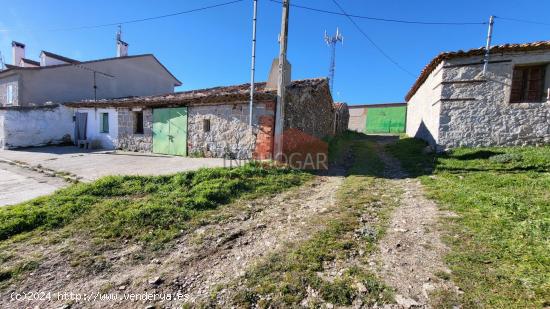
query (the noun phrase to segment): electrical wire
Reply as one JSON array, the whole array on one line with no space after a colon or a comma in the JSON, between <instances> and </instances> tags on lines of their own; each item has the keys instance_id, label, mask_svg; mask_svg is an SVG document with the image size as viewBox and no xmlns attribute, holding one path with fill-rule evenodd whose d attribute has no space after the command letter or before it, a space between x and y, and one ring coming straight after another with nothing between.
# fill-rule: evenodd
<instances>
[{"instance_id":1,"label":"electrical wire","mask_svg":"<svg viewBox=\"0 0 550 309\"><path fill-rule=\"evenodd\" d=\"M185 14L197 12L220 7L231 5L237 3L245 1L243 0L235 0L226 2L203 7L167 14L156 16L130 20L108 23L95 25L83 26L64 28L50 29L46 31L67 31L88 29L99 28L119 25L136 23L153 20L172 17ZM0 29L0 32L8 32L12 30L6 29Z\"/></svg>"},{"instance_id":2,"label":"electrical wire","mask_svg":"<svg viewBox=\"0 0 550 309\"><path fill-rule=\"evenodd\" d=\"M434 25L452 25L456 26L463 25L485 25L489 22L443 22L421 21L393 19L365 16L348 14L315 8L301 5L290 4L291 7L294 7L307 10L334 15L347 16L355 18L386 22L400 23L409 24ZM278 0L268 0L272 2L281 4L282 2Z\"/></svg>"},{"instance_id":3,"label":"electrical wire","mask_svg":"<svg viewBox=\"0 0 550 309\"><path fill-rule=\"evenodd\" d=\"M389 61L395 65L398 68L409 75L413 77L417 76L416 75L407 70L382 49L379 45L374 42L366 33L355 21L352 17L353 16L348 15L343 8L336 0L332 0L337 7L339 8L343 15L347 17L350 21L365 38Z\"/></svg>"},{"instance_id":4,"label":"electrical wire","mask_svg":"<svg viewBox=\"0 0 550 309\"><path fill-rule=\"evenodd\" d=\"M506 21L518 22L522 23L526 23L533 24L550 26L550 23L546 23L537 21L526 20L522 19L510 18L506 17L494 16L494 18Z\"/></svg>"}]
</instances>

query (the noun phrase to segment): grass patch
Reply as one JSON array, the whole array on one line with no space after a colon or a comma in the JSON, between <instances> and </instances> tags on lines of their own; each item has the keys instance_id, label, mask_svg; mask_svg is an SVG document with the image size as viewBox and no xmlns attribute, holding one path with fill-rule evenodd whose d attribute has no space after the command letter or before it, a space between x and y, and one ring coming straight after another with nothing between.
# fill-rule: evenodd
<instances>
[{"instance_id":1,"label":"grass patch","mask_svg":"<svg viewBox=\"0 0 550 309\"><path fill-rule=\"evenodd\" d=\"M472 148L459 148L437 158L434 175L421 177L429 196L440 202L442 206L458 214L458 218L447 220L445 225L448 231L446 239L452 250L446 259L452 271L451 279L464 290L461 301L465 307L511 308L542 307L550 305L550 147L544 147ZM405 167L415 170L415 164L408 163L404 157L413 152L412 157L422 156L420 149L417 142L409 140L392 146Z\"/></svg>"},{"instance_id":2,"label":"grass patch","mask_svg":"<svg viewBox=\"0 0 550 309\"><path fill-rule=\"evenodd\" d=\"M260 195L279 192L287 188L298 185L309 179L311 175L295 170L264 167L259 165L250 165L232 169L217 168L201 170L167 176L111 176L86 184L77 184L48 196L42 197L22 204L0 208L0 240L5 240L26 232L50 230L70 225L73 230L83 232L104 239L133 239L149 242L163 242L171 239L181 230L186 228L187 222L199 216L203 212L231 202L238 198L252 198Z\"/></svg>"},{"instance_id":3,"label":"grass patch","mask_svg":"<svg viewBox=\"0 0 550 309\"><path fill-rule=\"evenodd\" d=\"M232 300L233 305L240 307L278 308L299 306L305 301L309 307L316 307L323 303L331 303L337 305L350 305L355 302L368 305L392 302L392 291L382 283L370 272L365 267L369 253L374 249L377 241L384 233L384 226L394 202L391 191L383 180L369 175L382 173L383 164L377 156L370 141L353 139L344 135L344 141L333 141L342 153L347 153L351 149L355 158L355 162L337 196L337 206L329 213L330 220L325 217L311 218L315 224L324 225L323 229L306 241L289 245L280 251L270 255L266 260L247 272L243 280L231 288L237 290ZM367 229L374 233L363 233ZM369 218L368 222L363 222L365 217Z\"/></svg>"},{"instance_id":4,"label":"grass patch","mask_svg":"<svg viewBox=\"0 0 550 309\"><path fill-rule=\"evenodd\" d=\"M423 141L416 139L403 137L395 143L387 145L386 150L400 161L403 168L408 172L410 176L414 177L431 173L434 165L435 156L433 152L427 151L428 144Z\"/></svg>"}]
</instances>

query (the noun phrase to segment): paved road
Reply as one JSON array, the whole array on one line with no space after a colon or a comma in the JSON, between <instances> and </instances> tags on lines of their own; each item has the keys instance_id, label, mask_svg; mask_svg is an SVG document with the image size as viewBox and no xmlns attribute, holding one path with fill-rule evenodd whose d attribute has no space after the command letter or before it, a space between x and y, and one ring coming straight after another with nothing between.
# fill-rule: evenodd
<instances>
[{"instance_id":1,"label":"paved road","mask_svg":"<svg viewBox=\"0 0 550 309\"><path fill-rule=\"evenodd\" d=\"M57 189L68 185L65 181L57 177L50 177L32 170L5 163L8 162L21 162L32 167L41 167L53 170L57 172L66 172L78 177L83 181L92 181L101 177L111 175L155 175L170 174L183 171L195 170L204 167L224 167L224 159L202 158L193 158L110 151L84 151L75 147L42 147L19 150L0 150L0 206L22 202L39 196L51 193Z\"/></svg>"},{"instance_id":2,"label":"paved road","mask_svg":"<svg viewBox=\"0 0 550 309\"><path fill-rule=\"evenodd\" d=\"M30 170L5 163L0 162L0 206L3 206L15 204L22 202L44 195L52 193L58 189L68 185L68 183L61 179L56 177L49 177L37 172L30 171Z\"/></svg>"},{"instance_id":3,"label":"paved road","mask_svg":"<svg viewBox=\"0 0 550 309\"><path fill-rule=\"evenodd\" d=\"M68 145L67 147L45 147L16 150L0 150L0 160L20 161L32 166L40 166L60 172L67 172L82 178L83 181L90 181L108 175L155 175L170 174L183 171L195 170L204 167L224 167L224 160L216 158L192 158L128 152L110 151L85 151Z\"/></svg>"}]
</instances>

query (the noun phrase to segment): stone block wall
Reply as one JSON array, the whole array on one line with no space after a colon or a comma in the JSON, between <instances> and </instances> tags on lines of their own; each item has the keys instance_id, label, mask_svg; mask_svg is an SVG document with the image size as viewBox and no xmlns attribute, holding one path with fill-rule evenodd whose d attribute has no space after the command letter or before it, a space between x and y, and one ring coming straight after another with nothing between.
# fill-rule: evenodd
<instances>
[{"instance_id":1,"label":"stone block wall","mask_svg":"<svg viewBox=\"0 0 550 309\"><path fill-rule=\"evenodd\" d=\"M335 134L339 134L342 133L348 129L349 122L350 118L350 114L348 106L346 103L339 103L335 104L335 122L336 120L335 127Z\"/></svg>"},{"instance_id":2,"label":"stone block wall","mask_svg":"<svg viewBox=\"0 0 550 309\"><path fill-rule=\"evenodd\" d=\"M300 82L294 82L291 86L287 87L287 101L285 107L285 111L284 130L297 129L307 134L320 139L334 134L334 110L333 101L328 84L328 79L317 83L308 83L300 84Z\"/></svg>"},{"instance_id":3,"label":"stone block wall","mask_svg":"<svg viewBox=\"0 0 550 309\"><path fill-rule=\"evenodd\" d=\"M500 55L493 55L486 76L482 76L482 65L472 65L468 63L480 62L482 58L453 59L446 62L443 71L443 78L445 82L441 87L441 109L439 117L438 147L442 149L463 146L513 146L546 144L550 143L550 102L530 103L510 103L511 79L514 66L531 64L550 63L550 52L531 52ZM545 89L550 88L550 65L546 74Z\"/></svg>"},{"instance_id":4,"label":"stone block wall","mask_svg":"<svg viewBox=\"0 0 550 309\"><path fill-rule=\"evenodd\" d=\"M274 116L275 102L265 102L263 103L256 103L253 112L253 122L254 130L251 131L248 124L249 114L248 103L189 106L188 111L188 151L189 155L195 155L211 157L226 157L238 159L249 159L254 157L254 151L261 153L267 151L267 146L256 147L256 134L260 135L260 140L262 144L266 144L269 130L265 129L269 122L269 118ZM210 131L206 133L203 126L204 120L210 120Z\"/></svg>"},{"instance_id":5,"label":"stone block wall","mask_svg":"<svg viewBox=\"0 0 550 309\"><path fill-rule=\"evenodd\" d=\"M152 126L153 124L152 109L148 108L143 109L143 134L134 134L136 126L136 116L135 112L127 108L118 108L118 124L119 128L118 135L117 148L129 151L142 152L152 152Z\"/></svg>"}]
</instances>

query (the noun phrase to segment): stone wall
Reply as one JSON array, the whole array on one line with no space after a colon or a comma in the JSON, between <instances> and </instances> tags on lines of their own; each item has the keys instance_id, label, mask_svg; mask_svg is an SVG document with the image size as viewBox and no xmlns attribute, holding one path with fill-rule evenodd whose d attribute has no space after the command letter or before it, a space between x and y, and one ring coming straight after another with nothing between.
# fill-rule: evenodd
<instances>
[{"instance_id":1,"label":"stone wall","mask_svg":"<svg viewBox=\"0 0 550 309\"><path fill-rule=\"evenodd\" d=\"M302 83L299 81L294 82L286 88L287 100L285 107L285 111L284 130L292 129L296 129L319 139L334 135L334 112L333 101L328 84L328 80L324 79L316 82L309 81Z\"/></svg>"},{"instance_id":2,"label":"stone wall","mask_svg":"<svg viewBox=\"0 0 550 309\"><path fill-rule=\"evenodd\" d=\"M137 123L136 118L136 111L126 108L118 108L118 125L119 127L117 148L129 151L142 152L152 152L152 125L153 121L152 114L152 109L148 108L142 110L143 114L143 134L136 134L135 131Z\"/></svg>"},{"instance_id":3,"label":"stone wall","mask_svg":"<svg viewBox=\"0 0 550 309\"><path fill-rule=\"evenodd\" d=\"M249 113L248 104L244 103L234 104L225 104L197 106L190 106L188 109L188 151L189 155L197 155L211 157L227 157L239 159L249 159L253 157L255 151L266 151L266 149L256 149L256 134L265 134L266 132L259 132L260 119L263 119L262 124L265 126L266 119L274 116L274 102L268 102L266 103L256 103L253 113L253 119L254 131L251 131L248 124L249 120ZM210 121L210 131L205 133L203 125L205 119Z\"/></svg>"},{"instance_id":4,"label":"stone wall","mask_svg":"<svg viewBox=\"0 0 550 309\"><path fill-rule=\"evenodd\" d=\"M71 109L56 105L51 106L31 107L9 107L0 109L0 149L6 149L23 147L40 146L67 143L71 143L74 130L73 113Z\"/></svg>"},{"instance_id":5,"label":"stone wall","mask_svg":"<svg viewBox=\"0 0 550 309\"><path fill-rule=\"evenodd\" d=\"M492 56L486 76L482 76L482 64L472 65L471 63L482 61L480 57L472 57L464 59L453 59L446 62L443 71L443 79L446 82L441 85L441 105L439 135L438 144L440 149L462 146L527 145L546 144L550 143L550 102L532 103L509 103L512 73L515 65L550 63L550 52L541 52L519 53ZM544 90L550 88L550 70L547 70ZM459 84L453 81L461 81Z\"/></svg>"},{"instance_id":6,"label":"stone wall","mask_svg":"<svg viewBox=\"0 0 550 309\"><path fill-rule=\"evenodd\" d=\"M346 103L339 103L335 104L335 122L336 120L335 127L335 133L338 134L342 133L348 129L348 126L350 118L350 114L348 106Z\"/></svg>"}]
</instances>

